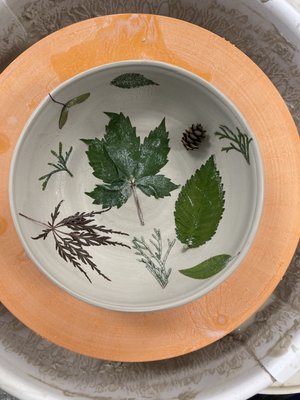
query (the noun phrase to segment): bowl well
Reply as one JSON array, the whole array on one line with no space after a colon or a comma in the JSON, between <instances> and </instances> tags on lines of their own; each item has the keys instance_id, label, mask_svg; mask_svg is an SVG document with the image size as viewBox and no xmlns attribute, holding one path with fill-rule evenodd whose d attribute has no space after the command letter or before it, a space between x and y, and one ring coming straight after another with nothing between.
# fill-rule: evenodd
<instances>
[{"instance_id":1,"label":"bowl well","mask_svg":"<svg viewBox=\"0 0 300 400\"><path fill-rule=\"evenodd\" d=\"M10 185L10 201L14 222L25 249L34 262L51 280L76 297L95 305L119 311L147 311L160 310L181 305L203 296L222 282L237 268L249 249L258 226L263 200L263 180L262 163L257 143L247 123L236 107L219 91L203 79L180 68L154 61L125 61L95 68L84 72L65 82L56 89L41 103L26 125L17 144L11 166ZM55 247L52 230L45 239L33 240L46 227L25 218L18 213L47 224L56 206L62 201L56 222L77 213L101 212L102 207L85 194L104 182L94 176L86 152L90 148L81 139L102 139L111 117L104 112L128 115L142 143L152 130L159 126L164 118L169 140L168 162L159 170L158 175L163 174L180 188L172 187L167 196L159 199L145 195L143 191L136 191L146 225L140 225L133 194L120 208L113 207L105 213L92 215L93 223L118 233L104 233L114 245L87 246L89 258L110 282L81 260L79 268L64 260ZM224 211L214 235L201 246L189 248L177 238L174 214L176 201L186 183L196 171L210 160L212 156L221 177L224 193ZM207 279L194 279L180 272L221 254L227 254L231 257L225 268ZM231 132L238 133L237 128L251 140L249 144L249 160L237 150L221 151L225 147L230 147L231 140L215 135L220 129L220 125L230 128ZM187 151L181 141L182 133L194 123L200 123L206 131L206 137L195 151ZM151 253L137 255L137 246L143 239L154 255L156 249L151 240L158 246L162 243L162 256L154 261L155 267L161 268L164 256L169 251L165 260L162 280L151 267L151 263L139 262ZM38 180L52 169L47 163L59 160L60 150L64 161L70 152L64 170L51 176L44 191L42 185L45 180ZM53 101L65 104L73 98L77 98L71 107L66 107ZM83 100L77 97L86 93L91 94ZM126 74L127 80L115 79ZM70 233L67 226L63 231Z\"/></svg>"}]
</instances>

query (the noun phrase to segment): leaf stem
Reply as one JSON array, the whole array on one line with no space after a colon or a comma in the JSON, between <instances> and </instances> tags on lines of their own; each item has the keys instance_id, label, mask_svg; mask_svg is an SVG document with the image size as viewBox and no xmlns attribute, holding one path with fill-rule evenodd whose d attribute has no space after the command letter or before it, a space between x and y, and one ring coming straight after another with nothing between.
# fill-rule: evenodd
<instances>
[{"instance_id":1,"label":"leaf stem","mask_svg":"<svg viewBox=\"0 0 300 400\"><path fill-rule=\"evenodd\" d=\"M19 215L27 219L40 225L49 229L50 228L51 230L51 226L44 223L40 221L36 220L21 213L19 213Z\"/></svg>"},{"instance_id":2,"label":"leaf stem","mask_svg":"<svg viewBox=\"0 0 300 400\"><path fill-rule=\"evenodd\" d=\"M58 101L54 99L50 93L49 94L48 92L49 96L53 102L59 104L63 106L66 106L66 104Z\"/></svg>"},{"instance_id":3,"label":"leaf stem","mask_svg":"<svg viewBox=\"0 0 300 400\"><path fill-rule=\"evenodd\" d=\"M143 214L141 209L139 200L137 195L136 186L134 182L135 181L131 181L131 187L134 199L137 209L138 216L140 221L141 225L145 225L143 217Z\"/></svg>"}]
</instances>

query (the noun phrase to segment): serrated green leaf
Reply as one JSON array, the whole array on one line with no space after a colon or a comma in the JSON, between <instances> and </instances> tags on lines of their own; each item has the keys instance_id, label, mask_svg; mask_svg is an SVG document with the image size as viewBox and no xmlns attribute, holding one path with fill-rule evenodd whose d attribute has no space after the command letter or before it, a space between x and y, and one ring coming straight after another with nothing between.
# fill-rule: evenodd
<instances>
[{"instance_id":1,"label":"serrated green leaf","mask_svg":"<svg viewBox=\"0 0 300 400\"><path fill-rule=\"evenodd\" d=\"M94 199L94 203L100 204L105 208L114 206L119 207L126 202L132 192L139 218L142 225L144 224L140 203L138 197L136 188L139 188L144 194L158 198L169 196L171 191L178 187L168 178L162 175L155 175L167 161L167 155L169 151L168 143L169 141L164 119L159 126L152 131L141 147L140 142L140 138L136 136L136 130L131 124L130 119L122 114L107 112L106 114L110 120L106 128L106 132L103 139L82 139L83 142L88 145L87 155L95 176L107 184L96 186L95 190L87 194ZM148 175L144 176L146 172Z\"/></svg>"},{"instance_id":2,"label":"serrated green leaf","mask_svg":"<svg viewBox=\"0 0 300 400\"><path fill-rule=\"evenodd\" d=\"M88 157L90 166L93 168L93 175L101 180L106 183L111 183L120 179L119 171L114 163L108 154L103 139L100 140L96 138L93 140L88 140L82 139L82 141L88 145L88 150L86 153Z\"/></svg>"},{"instance_id":3,"label":"serrated green leaf","mask_svg":"<svg viewBox=\"0 0 300 400\"><path fill-rule=\"evenodd\" d=\"M170 192L179 187L176 185L168 178L163 175L155 175L153 176L148 176L140 178L136 181L136 185L142 192L148 196L153 196L158 199L158 198L162 198L166 196L170 196Z\"/></svg>"},{"instance_id":4,"label":"serrated green leaf","mask_svg":"<svg viewBox=\"0 0 300 400\"><path fill-rule=\"evenodd\" d=\"M95 139L96 140L100 140L96 138L94 139L82 139L84 138L80 139L82 142L89 146L90 145L94 144Z\"/></svg>"},{"instance_id":5,"label":"serrated green leaf","mask_svg":"<svg viewBox=\"0 0 300 400\"><path fill-rule=\"evenodd\" d=\"M224 193L220 175L212 155L205 164L201 166L182 188L175 205L175 216L176 232L178 239L189 247L197 247L203 244L212 238L216 231L223 214L224 208Z\"/></svg>"},{"instance_id":6,"label":"serrated green leaf","mask_svg":"<svg viewBox=\"0 0 300 400\"><path fill-rule=\"evenodd\" d=\"M90 93L84 93L84 94L77 96L73 98L66 103L66 106L69 108L81 103L85 101L90 97Z\"/></svg>"},{"instance_id":7,"label":"serrated green leaf","mask_svg":"<svg viewBox=\"0 0 300 400\"><path fill-rule=\"evenodd\" d=\"M62 129L66 122L67 122L68 116L68 108L67 106L63 106L63 107L60 114L59 123L59 129Z\"/></svg>"},{"instance_id":8,"label":"serrated green leaf","mask_svg":"<svg viewBox=\"0 0 300 400\"><path fill-rule=\"evenodd\" d=\"M94 199L93 204L97 204L102 205L103 208L107 208L114 207L120 208L128 199L131 193L131 189L130 185L128 181L116 181L111 184L97 185L93 191L85 194Z\"/></svg>"},{"instance_id":9,"label":"serrated green leaf","mask_svg":"<svg viewBox=\"0 0 300 400\"><path fill-rule=\"evenodd\" d=\"M165 117L161 122L159 126L149 133L148 137L145 137L143 144L141 144L140 149L140 158L135 174L136 178L157 174L160 170L168 161L167 157L170 149L169 144L168 132L166 130L165 121Z\"/></svg>"},{"instance_id":10,"label":"serrated green leaf","mask_svg":"<svg viewBox=\"0 0 300 400\"><path fill-rule=\"evenodd\" d=\"M222 254L210 258L199 264L191 268L179 270L180 273L191 278L198 279L206 279L213 276L218 273L225 268L232 257L226 254Z\"/></svg>"},{"instance_id":11,"label":"serrated green leaf","mask_svg":"<svg viewBox=\"0 0 300 400\"><path fill-rule=\"evenodd\" d=\"M109 116L110 120L106 128L106 133L104 137L105 145L108 153L110 157L119 170L130 180L134 175L134 172L138 163L140 155L140 138L136 136L136 129L131 124L129 117L125 117L123 113L118 114L112 113L104 113Z\"/></svg>"},{"instance_id":12,"label":"serrated green leaf","mask_svg":"<svg viewBox=\"0 0 300 400\"><path fill-rule=\"evenodd\" d=\"M110 82L111 84L120 88L127 89L136 88L151 85L158 85L158 84L139 73L126 73L117 77Z\"/></svg>"}]
</instances>

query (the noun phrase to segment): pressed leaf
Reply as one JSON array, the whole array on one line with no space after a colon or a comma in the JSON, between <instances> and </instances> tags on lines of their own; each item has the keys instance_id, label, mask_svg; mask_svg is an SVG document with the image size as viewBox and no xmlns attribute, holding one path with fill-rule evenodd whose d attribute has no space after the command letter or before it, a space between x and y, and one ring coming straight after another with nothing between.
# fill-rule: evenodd
<instances>
[{"instance_id":1,"label":"pressed leaf","mask_svg":"<svg viewBox=\"0 0 300 400\"><path fill-rule=\"evenodd\" d=\"M90 93L84 93L84 94L77 96L73 98L66 103L66 105L68 108L73 107L73 106L81 103L88 99L90 97Z\"/></svg>"},{"instance_id":2,"label":"pressed leaf","mask_svg":"<svg viewBox=\"0 0 300 400\"><path fill-rule=\"evenodd\" d=\"M66 172L72 177L74 176L73 175L68 168L67 165L68 160L73 150L73 148L71 145L70 149L63 154L63 146L61 142L59 142L59 147L58 154L56 151L52 150L49 152L58 160L56 164L49 162L48 165L54 167L51 171L44 175L39 178L40 181L44 181L42 183L42 190L45 190L50 179L53 175L59 172L65 171Z\"/></svg>"},{"instance_id":3,"label":"pressed leaf","mask_svg":"<svg viewBox=\"0 0 300 400\"><path fill-rule=\"evenodd\" d=\"M92 283L91 279L85 269L89 268L96 272L106 280L111 281L99 268L94 262L87 248L91 246L120 246L130 248L127 244L115 240L110 236L113 234L128 236L127 233L122 232L107 228L103 225L98 226L95 220L95 216L108 211L109 209L96 212L77 212L56 222L60 212L59 210L63 201L61 200L50 215L51 220L46 223L41 221L36 220L21 213L19 215L43 227L42 233L32 238L33 240L37 240L41 239L46 240L49 234L52 234L55 244L55 249L58 253L65 261L70 263L77 269Z\"/></svg>"},{"instance_id":4,"label":"pressed leaf","mask_svg":"<svg viewBox=\"0 0 300 400\"><path fill-rule=\"evenodd\" d=\"M214 134L221 140L225 139L229 140L229 145L222 148L221 151L225 151L227 153L230 151L234 150L242 154L248 164L250 165L250 161L249 148L250 144L253 139L249 137L246 133L242 133L238 127L236 129L238 133L234 133L231 129L224 125L220 125L221 132L218 131Z\"/></svg>"},{"instance_id":5,"label":"pressed leaf","mask_svg":"<svg viewBox=\"0 0 300 400\"><path fill-rule=\"evenodd\" d=\"M157 174L163 166L167 163L168 159L167 157L170 149L169 144L168 132L166 131L165 118L161 122L159 126L149 133L148 137L145 137L143 144L141 144L140 149L140 158L138 166L135 174L136 178Z\"/></svg>"},{"instance_id":6,"label":"pressed leaf","mask_svg":"<svg viewBox=\"0 0 300 400\"><path fill-rule=\"evenodd\" d=\"M60 114L59 123L59 129L62 129L66 122L67 122L68 116L68 108L65 104L62 109Z\"/></svg>"},{"instance_id":7,"label":"pressed leaf","mask_svg":"<svg viewBox=\"0 0 300 400\"><path fill-rule=\"evenodd\" d=\"M180 273L191 278L198 279L206 279L213 276L223 270L231 259L232 257L226 254L222 254L210 258L195 266L191 268L179 270Z\"/></svg>"},{"instance_id":8,"label":"pressed leaf","mask_svg":"<svg viewBox=\"0 0 300 400\"><path fill-rule=\"evenodd\" d=\"M88 150L86 153L88 157L90 166L94 169L93 175L106 183L111 183L114 181L119 180L120 176L118 170L116 166L108 154L103 139L99 140L97 138L93 140L87 140L81 139L85 143L89 145Z\"/></svg>"},{"instance_id":9,"label":"pressed leaf","mask_svg":"<svg viewBox=\"0 0 300 400\"><path fill-rule=\"evenodd\" d=\"M154 175L152 176L148 176L140 178L136 181L136 185L142 192L148 196L153 196L158 199L158 198L162 198L166 196L170 196L170 192L178 188L178 185L174 184L171 180L163 175Z\"/></svg>"},{"instance_id":10,"label":"pressed leaf","mask_svg":"<svg viewBox=\"0 0 300 400\"><path fill-rule=\"evenodd\" d=\"M140 257L137 260L145 265L147 269L155 278L162 288L164 288L167 286L172 269L170 268L166 269L166 263L169 255L175 243L175 239L171 241L170 239L167 240L168 246L166 252L163 251L163 243L160 229L155 229L154 227L154 232L151 236L148 243L146 241L143 236L140 238L134 237L132 241L134 250L136 255Z\"/></svg>"},{"instance_id":11,"label":"pressed leaf","mask_svg":"<svg viewBox=\"0 0 300 400\"><path fill-rule=\"evenodd\" d=\"M94 201L93 204L101 204L103 208L107 208L114 207L120 208L128 199L131 193L131 189L130 185L128 181L118 181L120 182L115 182L111 184L97 185L93 191L86 194L95 200Z\"/></svg>"},{"instance_id":12,"label":"pressed leaf","mask_svg":"<svg viewBox=\"0 0 300 400\"><path fill-rule=\"evenodd\" d=\"M100 204L104 207L119 207L125 203L132 193L135 202L139 218L143 226L144 222L140 204L137 193L137 188L141 190L144 194L158 198L170 195L170 192L178 187L168 178L162 175L155 175L166 163L169 150L168 142L169 141L164 119L160 125L151 132L142 145L140 143L140 139L136 134L136 130L131 124L129 117L126 117L121 113L106 112L105 114L111 119L106 127L106 132L103 139L82 139L82 141L88 145L87 155L95 176L103 181L105 184L96 186L95 190L87 194L94 199L94 203Z\"/></svg>"},{"instance_id":13,"label":"pressed leaf","mask_svg":"<svg viewBox=\"0 0 300 400\"><path fill-rule=\"evenodd\" d=\"M147 78L143 75L139 73L126 73L117 77L111 81L111 84L120 88L127 89L136 88L151 85L158 85L158 84L151 80Z\"/></svg>"},{"instance_id":14,"label":"pressed leaf","mask_svg":"<svg viewBox=\"0 0 300 400\"><path fill-rule=\"evenodd\" d=\"M131 124L129 117L125 117L123 113L118 114L114 113L105 113L110 119L109 123L106 127L106 133L104 138L107 151L110 157L119 170L128 178L132 178L138 162L140 154L140 138L136 136L136 129Z\"/></svg>"},{"instance_id":15,"label":"pressed leaf","mask_svg":"<svg viewBox=\"0 0 300 400\"><path fill-rule=\"evenodd\" d=\"M211 156L204 165L201 166L182 188L175 205L175 216L176 232L178 239L189 247L197 247L203 244L212 238L215 233L223 214L224 208L224 193L220 175L215 163L213 155Z\"/></svg>"}]
</instances>

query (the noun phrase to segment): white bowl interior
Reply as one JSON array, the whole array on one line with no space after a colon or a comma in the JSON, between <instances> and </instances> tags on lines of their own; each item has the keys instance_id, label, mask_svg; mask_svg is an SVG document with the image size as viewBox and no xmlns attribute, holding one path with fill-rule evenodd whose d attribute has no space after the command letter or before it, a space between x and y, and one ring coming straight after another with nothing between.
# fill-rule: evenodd
<instances>
[{"instance_id":1,"label":"white bowl interior","mask_svg":"<svg viewBox=\"0 0 300 400\"><path fill-rule=\"evenodd\" d=\"M249 127L239 111L218 91L204 80L182 69L158 62L142 61L128 61L96 68L85 72L64 83L51 93L55 99L64 102L83 93L90 92L90 98L83 103L69 110L69 118L63 129L58 130L58 119L61 108L48 97L43 101L26 125L16 148L11 168L10 195L12 213L17 230L27 253L44 273L61 287L77 297L95 305L122 311L144 311L157 310L180 305L202 296L226 279L239 264L249 249L257 228L262 207L263 193L263 179L262 166L257 143L254 136L250 148L250 166L238 151L226 153L220 150L226 144L214 135L220 124L237 127L251 136ZM32 240L31 237L41 233L42 227L19 216L19 212L41 221L47 222L56 205L62 200L61 217L66 217L78 211L101 211L101 206L92 204L92 199L84 194L102 182L93 176L85 152L88 148L80 139L102 138L108 119L104 111L123 113L129 116L141 140L165 118L170 140L169 161L161 172L177 184L184 185L187 179L213 154L222 178L225 194L225 211L213 239L200 247L183 251L183 245L177 239L166 264L172 269L168 285L163 290L142 263L138 262L134 250L121 247L102 246L90 248L90 253L102 272L109 276L112 282L102 279L96 272L88 271L92 284L79 271L59 257L53 240L50 236L45 240ZM175 238L174 207L180 188L171 192L171 196L158 200L138 192L146 226L140 226L132 197L119 209L115 208L96 217L97 223L130 234L121 240L130 246L133 236L149 239L155 227L161 229L163 244ZM225 253L234 256L225 269L218 274L206 280L196 280L183 276L177 270L191 267L213 256ZM63 143L64 150L74 147L68 166L74 178L63 172L55 175L49 182L46 190L42 192L39 177L49 171L47 163L53 161L50 150L57 150L59 141ZM193 123L201 122L207 132L207 137L198 150L189 153L181 143L182 132ZM132 72L140 73L160 85L133 89L121 89L111 85L111 81L119 75Z\"/></svg>"}]
</instances>

